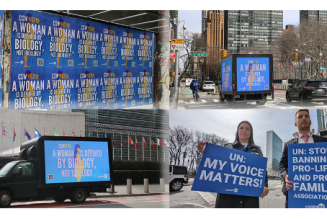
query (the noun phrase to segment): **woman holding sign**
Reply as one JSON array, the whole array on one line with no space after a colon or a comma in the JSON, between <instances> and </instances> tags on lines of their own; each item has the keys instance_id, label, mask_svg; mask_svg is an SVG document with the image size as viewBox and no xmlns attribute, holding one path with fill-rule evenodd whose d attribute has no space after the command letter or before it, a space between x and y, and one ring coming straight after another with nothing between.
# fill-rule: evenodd
<instances>
[{"instance_id":1,"label":"woman holding sign","mask_svg":"<svg viewBox=\"0 0 327 219\"><path fill-rule=\"evenodd\" d=\"M239 150L253 154L260 155L258 156L263 156L260 146L255 145L253 138L253 129L251 124L247 121L243 121L239 123L237 128L236 137L233 143L226 146L234 149ZM223 194L217 194L217 197L215 207L218 208L259 208L259 198L255 197L235 195ZM268 186L268 179L266 173L265 185L264 189L260 197L263 198L269 193ZM208 142L202 142L198 144L198 150L203 154L205 147Z\"/></svg>"}]
</instances>

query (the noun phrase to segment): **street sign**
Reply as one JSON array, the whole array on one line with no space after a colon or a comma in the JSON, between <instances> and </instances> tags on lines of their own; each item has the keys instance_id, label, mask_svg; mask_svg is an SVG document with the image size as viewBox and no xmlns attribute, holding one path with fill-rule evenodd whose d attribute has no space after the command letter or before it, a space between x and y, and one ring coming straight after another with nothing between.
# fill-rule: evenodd
<instances>
[{"instance_id":1,"label":"street sign","mask_svg":"<svg viewBox=\"0 0 327 219\"><path fill-rule=\"evenodd\" d=\"M183 44L183 39L171 39L171 44Z\"/></svg>"},{"instance_id":2,"label":"street sign","mask_svg":"<svg viewBox=\"0 0 327 219\"><path fill-rule=\"evenodd\" d=\"M170 53L170 58L175 58L175 53Z\"/></svg>"},{"instance_id":3,"label":"street sign","mask_svg":"<svg viewBox=\"0 0 327 219\"><path fill-rule=\"evenodd\" d=\"M205 53L191 53L191 56L203 57L207 57L207 54Z\"/></svg>"},{"instance_id":4,"label":"street sign","mask_svg":"<svg viewBox=\"0 0 327 219\"><path fill-rule=\"evenodd\" d=\"M182 51L183 49L183 39L171 39L171 50L175 50Z\"/></svg>"}]
</instances>

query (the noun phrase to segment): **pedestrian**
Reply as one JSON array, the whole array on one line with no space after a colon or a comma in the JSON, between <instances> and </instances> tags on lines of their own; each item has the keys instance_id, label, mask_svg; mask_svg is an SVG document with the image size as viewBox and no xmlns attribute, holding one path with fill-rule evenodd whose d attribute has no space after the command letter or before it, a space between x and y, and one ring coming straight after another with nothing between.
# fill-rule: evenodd
<instances>
[{"instance_id":1,"label":"pedestrian","mask_svg":"<svg viewBox=\"0 0 327 219\"><path fill-rule=\"evenodd\" d=\"M291 189L293 181L288 180L288 145L291 144L313 143L320 142L327 142L327 138L326 138L319 136L313 134L313 129L311 132L310 128L311 122L309 111L308 109L298 109L295 115L295 126L297 126L299 132L295 132L293 135L294 138L285 143L280 162L279 168L283 182L282 192L286 196L285 207L286 208L288 208L288 190Z\"/></svg>"},{"instance_id":2,"label":"pedestrian","mask_svg":"<svg viewBox=\"0 0 327 219\"><path fill-rule=\"evenodd\" d=\"M253 129L251 124L247 121L241 121L238 125L234 142L225 146L234 149L239 150L253 154L260 155L258 156L263 156L260 146L255 145L253 137ZM217 208L259 208L259 197L254 197L237 195L223 194L217 194L215 206ZM268 187L268 178L266 173L265 184L264 189L260 198L264 198L269 192ZM202 142L198 144L198 150L202 153L204 152L205 146L208 142Z\"/></svg>"}]
</instances>

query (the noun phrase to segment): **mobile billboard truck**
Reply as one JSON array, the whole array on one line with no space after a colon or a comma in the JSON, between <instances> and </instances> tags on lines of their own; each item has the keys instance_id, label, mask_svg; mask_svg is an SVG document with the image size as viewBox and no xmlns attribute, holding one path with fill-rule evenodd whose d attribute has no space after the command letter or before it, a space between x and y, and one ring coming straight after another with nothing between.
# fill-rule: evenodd
<instances>
[{"instance_id":1,"label":"mobile billboard truck","mask_svg":"<svg viewBox=\"0 0 327 219\"><path fill-rule=\"evenodd\" d=\"M43 137L33 139L20 146L20 160L10 162L3 167L0 171L0 207L9 207L12 201L29 200L41 200L51 197L58 202L63 202L68 198L74 203L83 203L88 196L93 192L106 192L113 180L112 163L111 142L109 138L92 138L74 137L52 136L41 136Z\"/></svg>"},{"instance_id":2,"label":"mobile billboard truck","mask_svg":"<svg viewBox=\"0 0 327 219\"><path fill-rule=\"evenodd\" d=\"M264 105L269 100L274 100L273 75L273 56L270 54L232 54L232 55L222 60L221 67L221 86L219 86L218 91L220 97L220 101L224 103L225 99L227 103L240 102L255 102L259 105Z\"/></svg>"}]
</instances>

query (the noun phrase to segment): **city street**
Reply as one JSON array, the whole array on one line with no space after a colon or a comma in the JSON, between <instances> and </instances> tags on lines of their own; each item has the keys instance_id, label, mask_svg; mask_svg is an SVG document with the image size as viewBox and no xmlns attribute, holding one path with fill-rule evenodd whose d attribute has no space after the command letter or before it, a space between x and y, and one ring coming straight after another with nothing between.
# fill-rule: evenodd
<instances>
[{"instance_id":1,"label":"city street","mask_svg":"<svg viewBox=\"0 0 327 219\"><path fill-rule=\"evenodd\" d=\"M52 200L35 201L33 202L29 201L25 202L13 202L10 208L169 208L169 194L164 195L158 195L136 196L114 197L92 197L86 199L85 203L79 204L74 204L68 199L63 203L58 203Z\"/></svg>"},{"instance_id":2,"label":"city street","mask_svg":"<svg viewBox=\"0 0 327 219\"><path fill-rule=\"evenodd\" d=\"M181 86L179 92L178 109L268 109L272 108L277 109L294 109L303 108L303 106L308 106L317 108L325 108L324 102L312 102L301 106L299 101L294 101L291 103L287 103L285 98L286 92L285 90L275 90L274 97L274 101L267 101L265 105L258 105L254 102L240 103L234 103L229 105L225 102L220 102L218 93L198 91L200 98L196 102L192 96L192 92L189 87Z\"/></svg>"},{"instance_id":3,"label":"city street","mask_svg":"<svg viewBox=\"0 0 327 219\"><path fill-rule=\"evenodd\" d=\"M184 186L180 191L176 192L170 192L170 208L213 208L215 205L216 197L216 193L203 192L191 191L192 183L192 178L189 184ZM269 180L268 186L269 194L263 199L259 198L260 202L260 208L284 208L285 196L281 193L282 186L280 180Z\"/></svg>"}]
</instances>

